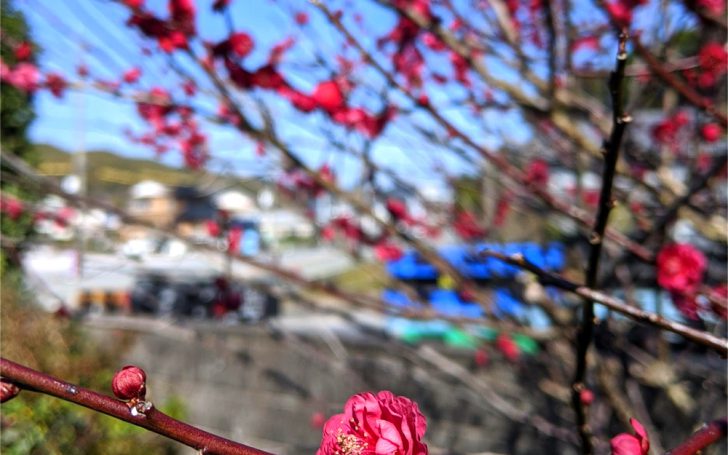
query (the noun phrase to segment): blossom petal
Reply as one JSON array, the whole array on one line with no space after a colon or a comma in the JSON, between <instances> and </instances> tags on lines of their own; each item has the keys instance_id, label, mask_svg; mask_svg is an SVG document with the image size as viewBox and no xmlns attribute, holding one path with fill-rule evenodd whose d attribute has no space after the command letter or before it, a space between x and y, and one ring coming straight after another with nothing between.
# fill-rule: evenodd
<instances>
[{"instance_id":1,"label":"blossom petal","mask_svg":"<svg viewBox=\"0 0 728 455\"><path fill-rule=\"evenodd\" d=\"M380 437L377 441L375 449L377 455L383 455L393 453L399 453L403 446L402 436L399 429L391 422L379 419L376 424Z\"/></svg>"},{"instance_id":2,"label":"blossom petal","mask_svg":"<svg viewBox=\"0 0 728 455\"><path fill-rule=\"evenodd\" d=\"M612 455L642 455L642 448L639 440L635 436L625 433L621 433L610 440L611 452Z\"/></svg>"}]
</instances>

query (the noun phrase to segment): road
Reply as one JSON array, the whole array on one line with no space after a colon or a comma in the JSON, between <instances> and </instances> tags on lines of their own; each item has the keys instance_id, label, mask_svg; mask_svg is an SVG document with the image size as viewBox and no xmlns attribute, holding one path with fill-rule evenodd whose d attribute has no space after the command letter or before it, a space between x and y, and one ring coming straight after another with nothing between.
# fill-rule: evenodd
<instances>
[{"instance_id":1,"label":"road","mask_svg":"<svg viewBox=\"0 0 728 455\"><path fill-rule=\"evenodd\" d=\"M225 269L225 256L207 252L190 252L179 256L159 255L150 254L134 260L119 253L111 254L87 253L84 257L82 273L78 273L78 257L75 251L44 246L28 251L24 257L23 264L28 284L37 296L39 303L49 311L54 311L63 303L73 308L77 303L80 290L128 291L132 288L137 272L152 270L171 274L209 276L223 274ZM340 273L352 266L353 262L346 254L331 247L298 248L285 251L274 257L261 257L263 261L275 262L282 267L296 272L308 279L323 279ZM269 278L269 274L253 266L235 260L232 273L235 278L244 280Z\"/></svg>"}]
</instances>

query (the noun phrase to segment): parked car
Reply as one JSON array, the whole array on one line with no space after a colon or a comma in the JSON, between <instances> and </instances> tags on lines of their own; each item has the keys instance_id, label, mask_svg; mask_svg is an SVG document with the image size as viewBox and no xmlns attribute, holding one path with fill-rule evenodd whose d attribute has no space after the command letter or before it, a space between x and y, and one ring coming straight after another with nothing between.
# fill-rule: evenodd
<instances>
[{"instance_id":1,"label":"parked car","mask_svg":"<svg viewBox=\"0 0 728 455\"><path fill-rule=\"evenodd\" d=\"M277 315L279 311L279 301L274 290L274 283L263 281L229 282L224 276L205 276L175 273L164 274L157 271L144 271L137 274L131 295L131 307L133 312L167 316L199 319L220 318L233 319L253 323Z\"/></svg>"}]
</instances>

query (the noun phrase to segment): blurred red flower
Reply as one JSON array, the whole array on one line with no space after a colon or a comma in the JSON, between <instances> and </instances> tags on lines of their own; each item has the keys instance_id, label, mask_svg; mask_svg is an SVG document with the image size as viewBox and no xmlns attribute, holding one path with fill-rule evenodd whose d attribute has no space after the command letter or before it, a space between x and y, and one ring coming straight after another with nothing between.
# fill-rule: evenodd
<instances>
[{"instance_id":1,"label":"blurred red flower","mask_svg":"<svg viewBox=\"0 0 728 455\"><path fill-rule=\"evenodd\" d=\"M136 83L139 79L141 75L141 71L139 68L135 67L126 71L123 75L123 79L125 83L131 84Z\"/></svg>"},{"instance_id":2,"label":"blurred red flower","mask_svg":"<svg viewBox=\"0 0 728 455\"><path fill-rule=\"evenodd\" d=\"M146 0L122 0L122 3L128 7L132 9L136 9L140 8L144 5L144 1Z\"/></svg>"},{"instance_id":3,"label":"blurred red flower","mask_svg":"<svg viewBox=\"0 0 728 455\"><path fill-rule=\"evenodd\" d=\"M512 362L517 360L520 355L520 350L518 346L511 337L504 333L501 333L496 340L496 345L497 347L505 357L507 359Z\"/></svg>"},{"instance_id":4,"label":"blurred red flower","mask_svg":"<svg viewBox=\"0 0 728 455\"><path fill-rule=\"evenodd\" d=\"M402 250L398 247L390 243L382 242L374 247L374 251L376 256L380 261L384 262L395 261L399 259L403 256Z\"/></svg>"},{"instance_id":5,"label":"blurred red flower","mask_svg":"<svg viewBox=\"0 0 728 455\"><path fill-rule=\"evenodd\" d=\"M56 98L61 98L67 86L67 82L60 74L56 73L47 73L46 75L45 84L46 86Z\"/></svg>"},{"instance_id":6,"label":"blurred red flower","mask_svg":"<svg viewBox=\"0 0 728 455\"><path fill-rule=\"evenodd\" d=\"M21 63L11 69L3 65L0 75L0 79L5 82L24 92L32 93L37 90L40 78L40 74L37 67L30 63Z\"/></svg>"},{"instance_id":7,"label":"blurred red flower","mask_svg":"<svg viewBox=\"0 0 728 455\"><path fill-rule=\"evenodd\" d=\"M207 234L212 237L218 237L220 234L221 230L219 224L214 220L207 220L206 222L206 226Z\"/></svg>"},{"instance_id":8,"label":"blurred red flower","mask_svg":"<svg viewBox=\"0 0 728 455\"><path fill-rule=\"evenodd\" d=\"M643 426L637 420L632 418L630 422L635 431L635 435L624 433L619 434L610 440L612 455L648 455L650 445L648 436Z\"/></svg>"},{"instance_id":9,"label":"blurred red flower","mask_svg":"<svg viewBox=\"0 0 728 455\"><path fill-rule=\"evenodd\" d=\"M312 97L320 107L330 113L332 113L344 106L344 99L340 89L337 83L333 81L326 81L319 84L314 90Z\"/></svg>"},{"instance_id":10,"label":"blurred red flower","mask_svg":"<svg viewBox=\"0 0 728 455\"><path fill-rule=\"evenodd\" d=\"M474 355L474 361L476 365L476 366L481 367L487 366L489 362L489 358L487 352L483 349L482 348L477 350L476 351Z\"/></svg>"},{"instance_id":11,"label":"blurred red flower","mask_svg":"<svg viewBox=\"0 0 728 455\"><path fill-rule=\"evenodd\" d=\"M304 12L297 12L295 15L295 19L296 23L300 25L304 25L308 23L309 17L308 19L308 14Z\"/></svg>"},{"instance_id":12,"label":"blurred red flower","mask_svg":"<svg viewBox=\"0 0 728 455\"><path fill-rule=\"evenodd\" d=\"M531 184L538 186L545 186L549 180L549 165L544 159L533 159L527 166L525 180Z\"/></svg>"},{"instance_id":13,"label":"blurred red flower","mask_svg":"<svg viewBox=\"0 0 728 455\"><path fill-rule=\"evenodd\" d=\"M700 8L704 8L708 13L718 16L724 15L726 8L726 4L725 0L698 0L697 3Z\"/></svg>"},{"instance_id":14,"label":"blurred red flower","mask_svg":"<svg viewBox=\"0 0 728 455\"><path fill-rule=\"evenodd\" d=\"M721 129L719 125L715 123L709 123L702 126L700 131L703 138L706 142L712 143L717 141L720 137L721 133Z\"/></svg>"},{"instance_id":15,"label":"blurred red flower","mask_svg":"<svg viewBox=\"0 0 728 455\"><path fill-rule=\"evenodd\" d=\"M22 214L24 210L23 203L19 200L14 198L8 197L2 197L0 200L0 212L6 214L13 220L17 220Z\"/></svg>"},{"instance_id":16,"label":"blurred red flower","mask_svg":"<svg viewBox=\"0 0 728 455\"><path fill-rule=\"evenodd\" d=\"M230 35L228 39L229 46L231 51L238 57L242 58L248 55L252 50L254 46L253 40L249 34L242 32L238 32Z\"/></svg>"},{"instance_id":17,"label":"blurred red flower","mask_svg":"<svg viewBox=\"0 0 728 455\"><path fill-rule=\"evenodd\" d=\"M667 144L674 142L678 134L682 128L689 123L689 119L686 113L679 111L673 115L664 119L653 127L652 132L653 137L658 143Z\"/></svg>"},{"instance_id":18,"label":"blurred red flower","mask_svg":"<svg viewBox=\"0 0 728 455\"><path fill-rule=\"evenodd\" d=\"M469 211L460 211L456 216L453 226L456 233L462 238L467 241L479 239L485 236L487 232L486 229L480 226L474 214Z\"/></svg>"},{"instance_id":19,"label":"blurred red flower","mask_svg":"<svg viewBox=\"0 0 728 455\"><path fill-rule=\"evenodd\" d=\"M728 53L723 45L717 42L708 42L700 50L698 54L698 61L703 71L710 73L718 77L728 72Z\"/></svg>"},{"instance_id":20,"label":"blurred red flower","mask_svg":"<svg viewBox=\"0 0 728 455\"><path fill-rule=\"evenodd\" d=\"M31 56L33 51L32 46L29 42L23 40L16 48L14 52L15 56L18 61L24 61L29 60Z\"/></svg>"},{"instance_id":21,"label":"blurred red flower","mask_svg":"<svg viewBox=\"0 0 728 455\"><path fill-rule=\"evenodd\" d=\"M699 318L698 312L700 308L696 299L696 295L690 294L673 293L671 296L674 305L687 319L694 320L698 320Z\"/></svg>"},{"instance_id":22,"label":"blurred red flower","mask_svg":"<svg viewBox=\"0 0 728 455\"><path fill-rule=\"evenodd\" d=\"M594 393L589 389L583 389L580 393L580 397L579 397L582 404L586 406L590 406L592 403L594 399Z\"/></svg>"},{"instance_id":23,"label":"blurred red flower","mask_svg":"<svg viewBox=\"0 0 728 455\"><path fill-rule=\"evenodd\" d=\"M672 293L685 294L693 292L701 282L707 263L705 256L697 249L691 245L687 244L671 244L665 246L658 254L656 262L657 266L657 283L664 289Z\"/></svg>"},{"instance_id":24,"label":"blurred red flower","mask_svg":"<svg viewBox=\"0 0 728 455\"><path fill-rule=\"evenodd\" d=\"M237 253L240 247L240 243L243 235L242 229L238 227L233 227L228 233L228 252L232 254Z\"/></svg>"}]
</instances>

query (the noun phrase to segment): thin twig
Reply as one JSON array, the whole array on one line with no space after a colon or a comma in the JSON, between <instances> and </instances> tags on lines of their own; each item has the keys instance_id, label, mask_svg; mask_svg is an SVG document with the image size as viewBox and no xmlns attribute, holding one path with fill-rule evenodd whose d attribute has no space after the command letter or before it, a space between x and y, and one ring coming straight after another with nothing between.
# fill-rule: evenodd
<instances>
[{"instance_id":1,"label":"thin twig","mask_svg":"<svg viewBox=\"0 0 728 455\"><path fill-rule=\"evenodd\" d=\"M668 85L676 90L688 100L692 104L704 110L717 120L718 120L723 127L728 127L728 116L722 111L715 106L712 100L701 95L695 90L683 81L678 78L678 76L671 72L636 38L634 44L635 48L655 75Z\"/></svg>"},{"instance_id":2,"label":"thin twig","mask_svg":"<svg viewBox=\"0 0 728 455\"><path fill-rule=\"evenodd\" d=\"M241 132L267 142L275 147L281 154L320 186L333 195L351 205L356 211L369 217L385 232L404 241L413 248L425 259L438 269L442 274L450 276L458 286L466 286L471 289L476 289L471 280L464 276L451 264L443 258L430 246L374 213L372 206L350 192L344 190L333 181L324 177L303 162L275 133L269 125L261 129L254 127L235 101L228 88L214 69L203 66L202 67L221 96L231 108L238 121L235 126ZM490 304L481 291L472 291L476 300L487 314L491 312ZM189 56L195 61L200 61L190 49Z\"/></svg>"},{"instance_id":3,"label":"thin twig","mask_svg":"<svg viewBox=\"0 0 728 455\"><path fill-rule=\"evenodd\" d=\"M530 191L550 207L585 226L592 226L593 220L589 213L550 194L546 188L529 183L524 172L512 164L503 156L478 144L475 140L448 120L429 103L421 103L412 91L402 85L394 76L375 60L356 37L348 30L337 16L322 2L314 3L326 16L329 21L342 33L349 43L357 49L365 61L385 77L388 83L399 90L413 102L421 107L439 124L446 130L453 134L491 163L506 176ZM623 234L613 229L607 229L606 236L620 245L628 249L637 257L648 262L653 261L653 255L649 250L630 240ZM450 150L458 150L456 147Z\"/></svg>"},{"instance_id":4,"label":"thin twig","mask_svg":"<svg viewBox=\"0 0 728 455\"><path fill-rule=\"evenodd\" d=\"M523 256L518 254L509 256L493 251L482 251L482 255L496 258L534 273L544 285L553 286L572 293L585 299L604 306L635 321L645 323L682 336L698 344L708 347L723 356L728 356L728 340L665 318L654 313L642 310L619 299L588 287L578 284L566 279L559 275L546 271L526 260Z\"/></svg>"},{"instance_id":5,"label":"thin twig","mask_svg":"<svg viewBox=\"0 0 728 455\"><path fill-rule=\"evenodd\" d=\"M0 376L23 389L34 391L68 401L108 415L129 423L149 430L196 449L205 454L234 455L270 455L270 453L223 438L172 418L153 407L144 413L133 415L129 407L125 402L61 380L0 357Z\"/></svg>"}]
</instances>

